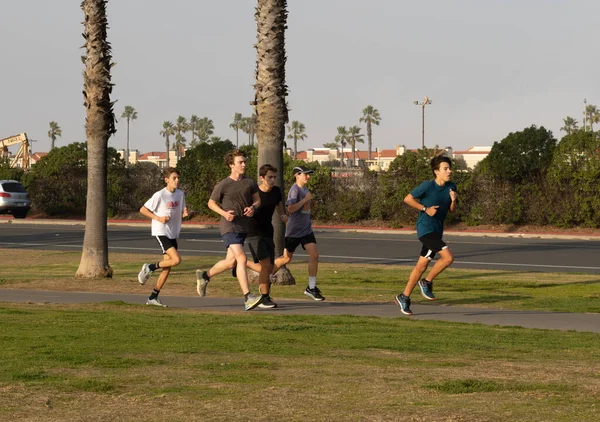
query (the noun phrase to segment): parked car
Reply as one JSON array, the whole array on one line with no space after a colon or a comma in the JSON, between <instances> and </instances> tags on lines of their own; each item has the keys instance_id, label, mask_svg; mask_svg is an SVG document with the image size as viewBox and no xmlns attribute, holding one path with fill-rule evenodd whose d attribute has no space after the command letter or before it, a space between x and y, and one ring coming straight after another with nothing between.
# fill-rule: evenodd
<instances>
[{"instance_id":1,"label":"parked car","mask_svg":"<svg viewBox=\"0 0 600 422\"><path fill-rule=\"evenodd\" d=\"M22 184L14 180L0 180L0 214L11 214L16 218L25 218L31 207L31 203L28 194Z\"/></svg>"}]
</instances>

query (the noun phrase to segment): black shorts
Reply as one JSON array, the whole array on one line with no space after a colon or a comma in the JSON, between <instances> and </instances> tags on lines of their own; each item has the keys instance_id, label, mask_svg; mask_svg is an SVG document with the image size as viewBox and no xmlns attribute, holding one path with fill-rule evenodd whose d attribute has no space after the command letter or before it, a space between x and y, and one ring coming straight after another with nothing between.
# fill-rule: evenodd
<instances>
[{"instance_id":1,"label":"black shorts","mask_svg":"<svg viewBox=\"0 0 600 422\"><path fill-rule=\"evenodd\" d=\"M423 245L421 251L420 256L431 260L440 251L448 247L442 239L442 233L437 232L433 232L425 235L419 238L419 239Z\"/></svg>"},{"instance_id":2,"label":"black shorts","mask_svg":"<svg viewBox=\"0 0 600 422\"><path fill-rule=\"evenodd\" d=\"M167 254L166 253L169 249L173 247L174 247L176 251L178 248L177 239L171 239L165 236L155 236L161 248L163 254Z\"/></svg>"},{"instance_id":3,"label":"black shorts","mask_svg":"<svg viewBox=\"0 0 600 422\"><path fill-rule=\"evenodd\" d=\"M285 237L285 248L288 252L292 253L296 250L297 246L301 244L304 250L306 244L314 243L315 244L317 243L315 237L313 232L305 236L299 238L295 237Z\"/></svg>"},{"instance_id":4,"label":"black shorts","mask_svg":"<svg viewBox=\"0 0 600 422\"><path fill-rule=\"evenodd\" d=\"M246 239L251 253L253 258L254 262L257 263L265 259L270 259L271 264L274 264L275 256L275 246L272 238L259 236L253 236Z\"/></svg>"}]
</instances>

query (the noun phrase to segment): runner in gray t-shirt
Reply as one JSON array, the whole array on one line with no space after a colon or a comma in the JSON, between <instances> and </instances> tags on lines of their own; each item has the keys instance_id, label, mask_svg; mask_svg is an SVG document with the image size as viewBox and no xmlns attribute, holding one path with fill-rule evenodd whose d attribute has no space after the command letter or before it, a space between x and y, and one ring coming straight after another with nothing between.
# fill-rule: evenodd
<instances>
[{"instance_id":1,"label":"runner in gray t-shirt","mask_svg":"<svg viewBox=\"0 0 600 422\"><path fill-rule=\"evenodd\" d=\"M295 183L289 190L286 205L288 216L288 222L286 227L284 255L275 260L275 264L273 270L274 275L279 268L289 263L292 259L294 253L298 245L301 245L309 255L308 274L308 286L303 293L317 301L322 301L325 299L317 286L318 258L319 254L311 223L310 210L312 194L307 187L308 182L313 171L301 166L293 168L293 174L295 179Z\"/></svg>"},{"instance_id":2,"label":"runner in gray t-shirt","mask_svg":"<svg viewBox=\"0 0 600 422\"><path fill-rule=\"evenodd\" d=\"M247 258L243 247L254 211L260 206L260 198L256 181L244 175L246 167L246 154L239 150L233 150L226 155L225 162L231 170L230 176L217 184L214 189L208 202L208 207L221 216L221 235L227 251L226 257L217 263L207 271L197 270L196 274L198 295L206 296L206 289L211 277L227 270L231 270L235 265L238 280L245 299L245 310L252 310L262 302L262 296L250 293L247 276L246 267Z\"/></svg>"}]
</instances>

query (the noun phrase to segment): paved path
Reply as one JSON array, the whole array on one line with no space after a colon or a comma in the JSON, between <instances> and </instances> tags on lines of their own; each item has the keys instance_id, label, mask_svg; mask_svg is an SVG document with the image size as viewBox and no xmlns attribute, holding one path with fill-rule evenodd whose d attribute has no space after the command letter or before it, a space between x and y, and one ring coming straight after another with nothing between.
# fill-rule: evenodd
<instances>
[{"instance_id":1,"label":"paved path","mask_svg":"<svg viewBox=\"0 0 600 422\"><path fill-rule=\"evenodd\" d=\"M250 312L255 312L286 315L345 315L370 316L388 318L402 317L420 320L435 320L505 326L519 326L529 328L578 331L600 333L600 314L558 313L554 312L502 310L485 308L471 308L439 305L435 304L411 304L414 315L409 317L403 315L394 303L318 302L307 300L277 300L279 307L271 310L257 309ZM73 304L80 303L98 303L110 301L121 301L134 304L145 304L146 297L142 295L25 290L0 289L0 302L20 302ZM205 311L244 312L241 298L187 297L162 295L161 300L171 308L185 308Z\"/></svg>"}]
</instances>

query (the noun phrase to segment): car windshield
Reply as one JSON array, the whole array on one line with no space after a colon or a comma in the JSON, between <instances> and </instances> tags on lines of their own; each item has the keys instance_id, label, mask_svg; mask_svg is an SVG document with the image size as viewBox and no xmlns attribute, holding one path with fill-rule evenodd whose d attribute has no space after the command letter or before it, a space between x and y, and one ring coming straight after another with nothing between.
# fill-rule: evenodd
<instances>
[{"instance_id":1,"label":"car windshield","mask_svg":"<svg viewBox=\"0 0 600 422\"><path fill-rule=\"evenodd\" d=\"M5 192L22 193L26 193L26 191L21 183L10 182L8 183L4 183L3 182L2 187Z\"/></svg>"}]
</instances>

